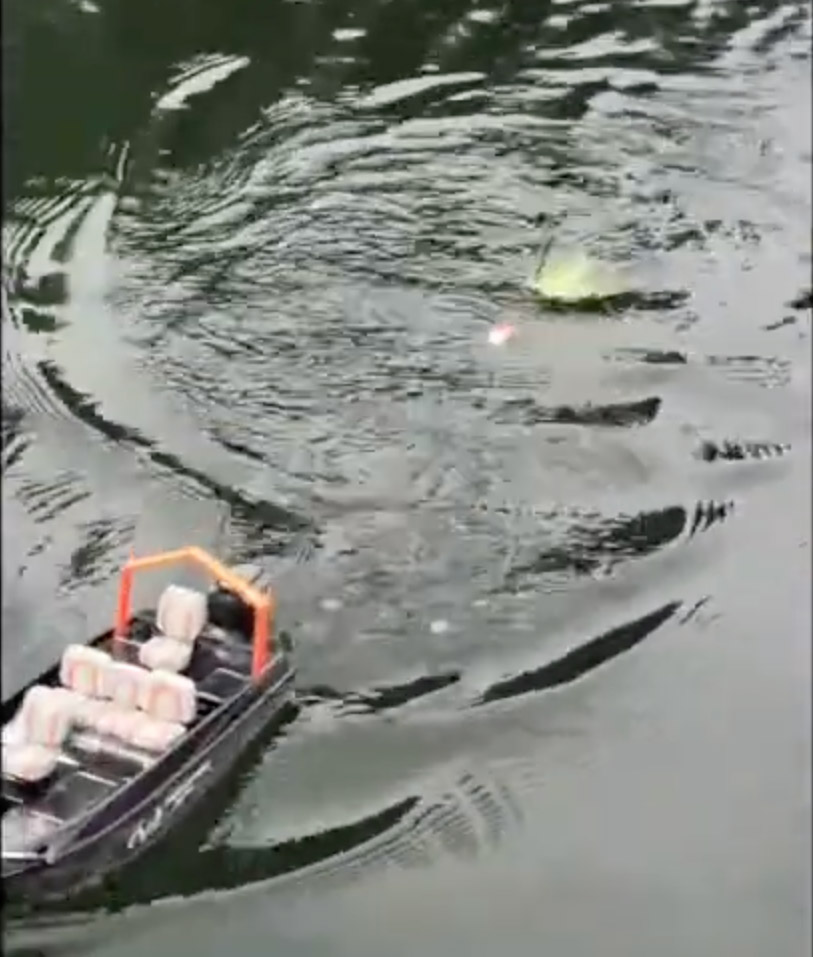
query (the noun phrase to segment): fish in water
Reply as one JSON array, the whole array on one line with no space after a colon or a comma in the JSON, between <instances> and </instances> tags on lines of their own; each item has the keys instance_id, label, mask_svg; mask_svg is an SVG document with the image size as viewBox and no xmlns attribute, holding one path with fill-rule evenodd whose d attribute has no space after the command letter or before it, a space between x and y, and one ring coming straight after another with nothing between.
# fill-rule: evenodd
<instances>
[{"instance_id":1,"label":"fish in water","mask_svg":"<svg viewBox=\"0 0 813 957\"><path fill-rule=\"evenodd\" d=\"M554 244L552 230L540 247L536 268L530 283L531 289L541 298L550 302L569 303L607 298L631 292L631 283L621 268L592 257L582 250L551 251Z\"/></svg>"},{"instance_id":2,"label":"fish in water","mask_svg":"<svg viewBox=\"0 0 813 957\"><path fill-rule=\"evenodd\" d=\"M538 267L532 281L532 288L543 299L565 303L571 303L592 299L603 299L629 292L631 287L622 272L609 264L592 258L582 251L549 255Z\"/></svg>"}]
</instances>

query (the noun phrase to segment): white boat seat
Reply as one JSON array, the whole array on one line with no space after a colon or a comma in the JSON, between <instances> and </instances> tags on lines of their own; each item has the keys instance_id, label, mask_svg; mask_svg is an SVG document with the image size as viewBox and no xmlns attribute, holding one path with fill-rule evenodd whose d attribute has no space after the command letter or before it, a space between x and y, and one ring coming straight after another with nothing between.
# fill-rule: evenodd
<instances>
[{"instance_id":1,"label":"white boat seat","mask_svg":"<svg viewBox=\"0 0 813 957\"><path fill-rule=\"evenodd\" d=\"M74 703L73 716L75 726L79 728L95 729L102 716L117 706L112 701L95 698L87 698L77 695L77 699Z\"/></svg>"},{"instance_id":2,"label":"white boat seat","mask_svg":"<svg viewBox=\"0 0 813 957\"><path fill-rule=\"evenodd\" d=\"M188 677L164 671L147 672L148 680L144 686L144 696L140 702L141 708L152 718L186 725L195 719L197 708L196 688L193 681Z\"/></svg>"},{"instance_id":3,"label":"white boat seat","mask_svg":"<svg viewBox=\"0 0 813 957\"><path fill-rule=\"evenodd\" d=\"M196 590L176 585L169 585L162 594L157 607L156 624L159 633L144 643L139 650L139 659L142 665L150 669L178 673L187 667L191 658L195 641L205 626L207 619L207 602L205 594Z\"/></svg>"},{"instance_id":4,"label":"white boat seat","mask_svg":"<svg viewBox=\"0 0 813 957\"><path fill-rule=\"evenodd\" d=\"M206 595L198 590L179 585L171 584L165 588L158 603L156 614L156 626L163 635L193 643L206 624L207 614L207 604Z\"/></svg>"},{"instance_id":5,"label":"white boat seat","mask_svg":"<svg viewBox=\"0 0 813 957\"><path fill-rule=\"evenodd\" d=\"M129 745L152 752L162 752L166 750L186 732L183 725L177 722L156 719L146 714L137 711L128 713L126 719L120 719L116 736Z\"/></svg>"},{"instance_id":6,"label":"white boat seat","mask_svg":"<svg viewBox=\"0 0 813 957\"><path fill-rule=\"evenodd\" d=\"M116 742L154 753L164 751L186 732L181 723L154 718L137 709L123 707L110 700L86 699L77 703L73 710L75 724L80 730L93 732L101 738L96 744L105 750L116 751ZM106 745L104 739L109 739Z\"/></svg>"},{"instance_id":7,"label":"white boat seat","mask_svg":"<svg viewBox=\"0 0 813 957\"><path fill-rule=\"evenodd\" d=\"M71 690L61 689L70 701L69 711L76 727L83 731L90 731L99 738L95 746L115 752L117 746L125 745L153 753L164 751L185 733L185 724L194 719L196 711L196 692L194 683L187 677L163 671L148 671L136 665L110 660L103 670L103 689L105 697L90 698Z\"/></svg>"},{"instance_id":8,"label":"white boat seat","mask_svg":"<svg viewBox=\"0 0 813 957\"><path fill-rule=\"evenodd\" d=\"M111 701L123 709L136 709L144 696L144 686L149 677L149 672L138 666L127 662L110 660L103 670L102 679L102 697Z\"/></svg>"},{"instance_id":9,"label":"white boat seat","mask_svg":"<svg viewBox=\"0 0 813 957\"><path fill-rule=\"evenodd\" d=\"M60 668L60 681L63 686L88 697L101 697L103 693L104 674L111 660L107 653L99 649L77 644L70 644L63 652Z\"/></svg>"},{"instance_id":10,"label":"white boat seat","mask_svg":"<svg viewBox=\"0 0 813 957\"><path fill-rule=\"evenodd\" d=\"M153 671L164 671L178 674L185 670L190 662L194 646L190 643L161 635L156 635L147 640L139 649L139 660L143 666Z\"/></svg>"},{"instance_id":11,"label":"white boat seat","mask_svg":"<svg viewBox=\"0 0 813 957\"><path fill-rule=\"evenodd\" d=\"M29 783L35 783L48 777L55 769L61 755L61 747L70 729L72 721L72 710L69 698L61 694L61 690L41 685L34 685L27 691L15 716L2 730L2 775Z\"/></svg>"},{"instance_id":12,"label":"white boat seat","mask_svg":"<svg viewBox=\"0 0 813 957\"><path fill-rule=\"evenodd\" d=\"M100 735L115 736L126 730L128 715L138 716L141 712L134 709L124 709L111 700L86 699L79 704L74 713L76 726L81 729L93 731Z\"/></svg>"}]
</instances>

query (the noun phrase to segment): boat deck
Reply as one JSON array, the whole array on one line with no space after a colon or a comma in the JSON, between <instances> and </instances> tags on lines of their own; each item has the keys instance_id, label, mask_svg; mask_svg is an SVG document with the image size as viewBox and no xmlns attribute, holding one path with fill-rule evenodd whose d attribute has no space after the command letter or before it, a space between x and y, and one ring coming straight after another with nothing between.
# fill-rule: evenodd
<instances>
[{"instance_id":1,"label":"boat deck","mask_svg":"<svg viewBox=\"0 0 813 957\"><path fill-rule=\"evenodd\" d=\"M80 733L68 739L55 773L39 787L21 786L10 780L2 779L2 841L5 852L29 847L68 821L75 818L100 802L144 770L148 755L124 748L116 749L116 753L87 746L87 736ZM241 692L251 678L251 643L242 635L207 625L196 641L192 659L183 673L195 682L197 693L197 713L188 730L197 726L214 711ZM117 640L114 652L112 636L107 636L96 646L123 660L138 663L138 647L154 633L154 614L142 613L133 618L127 640ZM58 684L58 668L51 683Z\"/></svg>"}]
</instances>

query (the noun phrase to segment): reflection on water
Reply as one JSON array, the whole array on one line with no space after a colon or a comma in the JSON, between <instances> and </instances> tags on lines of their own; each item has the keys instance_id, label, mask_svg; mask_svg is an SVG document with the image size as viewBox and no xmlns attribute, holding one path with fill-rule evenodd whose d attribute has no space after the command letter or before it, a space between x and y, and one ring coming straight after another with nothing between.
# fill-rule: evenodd
<instances>
[{"instance_id":1,"label":"reflection on water","mask_svg":"<svg viewBox=\"0 0 813 957\"><path fill-rule=\"evenodd\" d=\"M5 695L33 677L66 641L109 623L115 569L128 548L204 539L235 559L260 558L276 575L282 627L295 638L299 671L297 713L281 738L254 759L169 866L135 871L115 906L182 897L230 900L244 887L294 884L323 901L336 900L334 886L383 887L378 869L420 863L427 879L462 860L478 875L511 846L544 859L552 839L543 810L575 776L574 731L623 751L628 708L648 728L674 699L675 655L702 674L691 715L733 695L762 700L766 661L733 663L747 639L725 601L789 583L809 559L809 541L779 546L802 527L810 432L810 10L801 2L479 4L471 2L346 4L194 0L169 5L6 1L3 253L3 590ZM527 285L549 236L557 249L634 277L628 294L579 302L541 301ZM77 923L16 925L14 946L56 953L84 952L65 927L91 927L87 916ZM800 630L791 607L768 597L749 622L761 636ZM556 866L576 888L590 885L596 862L573 848ZM675 794L717 774L698 742ZM710 930L690 907L680 953L706 951ZM499 349L488 344L488 329L507 320L518 334ZM696 637L711 626L732 659L716 658ZM256 901L244 917L261 937L274 932ZM720 746L745 774L734 725ZM589 786L565 811L595 817ZM570 952L553 932L561 910L544 922L554 953ZM111 930L108 953L126 953L126 937ZM776 643L770 669L799 652ZM681 879L664 871L652 876L675 894ZM784 921L799 944L805 914ZM727 903L739 913L753 905L746 891ZM771 927L770 893L753 891ZM756 807L749 832L768 828ZM765 724L784 742L787 724Z\"/></svg>"}]
</instances>

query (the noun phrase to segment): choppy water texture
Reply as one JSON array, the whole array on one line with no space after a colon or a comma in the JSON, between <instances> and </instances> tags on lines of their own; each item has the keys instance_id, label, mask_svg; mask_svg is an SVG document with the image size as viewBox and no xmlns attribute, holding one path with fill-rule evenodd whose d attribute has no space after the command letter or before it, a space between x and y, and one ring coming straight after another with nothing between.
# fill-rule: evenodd
<instances>
[{"instance_id":1,"label":"choppy water texture","mask_svg":"<svg viewBox=\"0 0 813 957\"><path fill-rule=\"evenodd\" d=\"M801 2L473 3L463 0L369 2L4 0L3 441L3 694L37 673L69 639L108 623L117 566L132 542L218 541L232 559L258 555L277 570L282 624L297 641L298 716L246 767L206 832L132 877L117 905L7 925L8 953L128 955L567 955L795 957L810 951L810 540L811 102L809 5ZM590 256L633 277L629 297L553 308L528 288L543 217L556 228L556 248ZM487 343L491 324L509 321L519 333L500 349Z\"/></svg>"}]
</instances>

